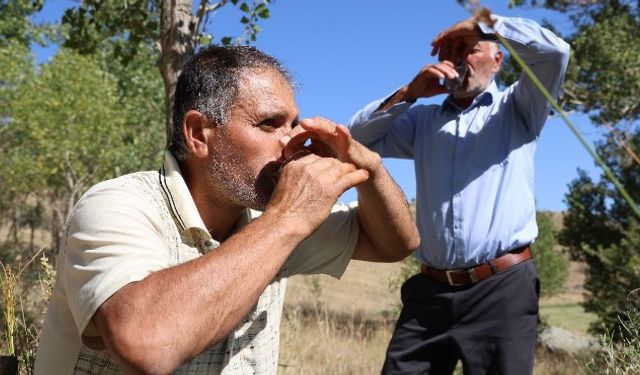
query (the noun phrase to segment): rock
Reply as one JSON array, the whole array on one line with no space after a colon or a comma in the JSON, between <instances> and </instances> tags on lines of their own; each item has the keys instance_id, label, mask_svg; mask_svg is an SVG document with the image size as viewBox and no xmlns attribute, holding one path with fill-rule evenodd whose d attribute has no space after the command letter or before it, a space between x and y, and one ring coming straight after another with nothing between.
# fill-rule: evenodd
<instances>
[{"instance_id":1,"label":"rock","mask_svg":"<svg viewBox=\"0 0 640 375\"><path fill-rule=\"evenodd\" d=\"M567 354L574 355L582 354L596 351L600 349L599 341L596 337L580 334L557 327L548 327L538 334L538 344L548 349L553 352L563 352Z\"/></svg>"}]
</instances>

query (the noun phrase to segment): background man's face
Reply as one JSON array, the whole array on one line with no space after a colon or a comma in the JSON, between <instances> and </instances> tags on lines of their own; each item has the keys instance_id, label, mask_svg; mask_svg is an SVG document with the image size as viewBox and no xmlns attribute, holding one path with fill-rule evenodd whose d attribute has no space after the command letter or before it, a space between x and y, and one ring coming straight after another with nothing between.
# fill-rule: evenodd
<instances>
[{"instance_id":1,"label":"background man's face","mask_svg":"<svg viewBox=\"0 0 640 375\"><path fill-rule=\"evenodd\" d=\"M290 84L280 73L272 69L251 69L242 73L236 100L230 109L227 123L217 127L215 136L212 142L212 151L210 159L210 174L214 181L222 187L230 203L259 210L264 210L272 194L276 181L273 177L281 163L282 147L279 141L284 134L288 133L298 120L298 111Z\"/></svg>"},{"instance_id":2,"label":"background man's face","mask_svg":"<svg viewBox=\"0 0 640 375\"><path fill-rule=\"evenodd\" d=\"M502 55L495 43L487 41L480 41L475 44L467 53L464 60L468 67L467 75L461 87L453 93L455 98L466 98L475 97L487 88L494 75L499 69Z\"/></svg>"}]
</instances>

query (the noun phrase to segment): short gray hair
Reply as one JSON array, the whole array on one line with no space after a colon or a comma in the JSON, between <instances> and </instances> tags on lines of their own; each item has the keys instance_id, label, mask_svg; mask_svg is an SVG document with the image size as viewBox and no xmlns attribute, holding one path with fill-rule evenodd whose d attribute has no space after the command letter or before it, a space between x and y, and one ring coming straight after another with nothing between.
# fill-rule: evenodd
<instances>
[{"instance_id":1,"label":"short gray hair","mask_svg":"<svg viewBox=\"0 0 640 375\"><path fill-rule=\"evenodd\" d=\"M293 86L291 76L277 59L253 47L243 46L217 46L213 45L203 49L194 55L192 59L185 64L177 82L175 93L171 134L168 143L168 148L178 160L184 160L189 154L182 128L184 116L189 110L196 110L202 113L217 126L223 125L227 122L228 110L235 101L238 92L239 82L243 72L249 69L264 68L272 69L279 73Z\"/></svg>"}]
</instances>

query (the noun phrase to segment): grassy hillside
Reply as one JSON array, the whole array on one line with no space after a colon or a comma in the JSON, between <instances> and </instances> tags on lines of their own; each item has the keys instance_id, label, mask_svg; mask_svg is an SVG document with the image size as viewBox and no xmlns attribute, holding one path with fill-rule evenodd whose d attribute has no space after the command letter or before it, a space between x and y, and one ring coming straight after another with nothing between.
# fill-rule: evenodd
<instances>
[{"instance_id":1,"label":"grassy hillside","mask_svg":"<svg viewBox=\"0 0 640 375\"><path fill-rule=\"evenodd\" d=\"M402 264L379 264L355 261L350 264L340 281L324 275L314 276L295 276L290 279L285 305L285 318L282 325L281 374L365 374L378 373L382 365L387 344L392 332L396 312L395 308L399 303L399 291L389 291L390 280L398 275ZM584 298L584 264L572 262L569 276L562 294L541 300L541 316L548 324L586 335L589 323L595 319L593 315L585 313L580 304ZM556 374L577 373L581 366L576 360L559 357L555 354L538 351L535 374ZM553 217L557 226L562 224L562 215L558 214Z\"/></svg>"}]
</instances>

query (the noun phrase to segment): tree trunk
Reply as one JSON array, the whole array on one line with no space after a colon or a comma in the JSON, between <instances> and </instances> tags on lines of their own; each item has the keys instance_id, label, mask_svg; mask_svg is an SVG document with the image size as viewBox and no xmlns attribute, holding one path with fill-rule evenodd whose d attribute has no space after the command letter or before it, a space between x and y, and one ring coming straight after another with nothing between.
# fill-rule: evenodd
<instances>
[{"instance_id":1,"label":"tree trunk","mask_svg":"<svg viewBox=\"0 0 640 375\"><path fill-rule=\"evenodd\" d=\"M159 67L163 78L165 89L165 105L166 115L165 122L167 141L167 146L171 138L173 106L176 85L182 64L194 54L196 43L196 23L192 14L193 4L192 0L163 0L161 12L161 55Z\"/></svg>"}]
</instances>

